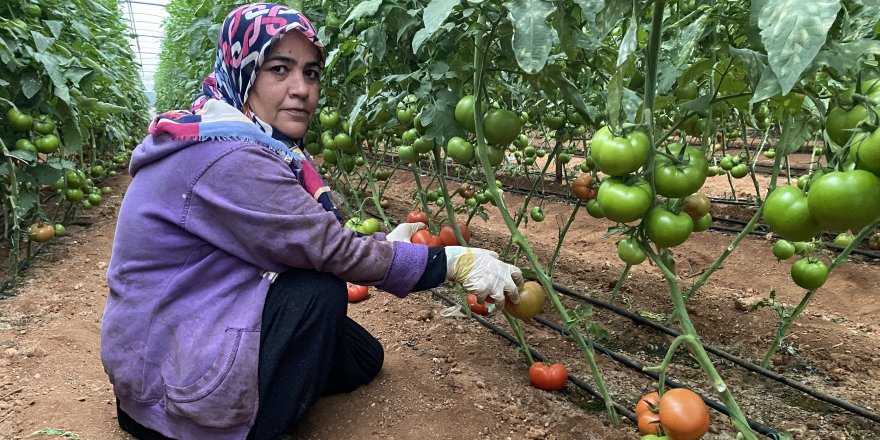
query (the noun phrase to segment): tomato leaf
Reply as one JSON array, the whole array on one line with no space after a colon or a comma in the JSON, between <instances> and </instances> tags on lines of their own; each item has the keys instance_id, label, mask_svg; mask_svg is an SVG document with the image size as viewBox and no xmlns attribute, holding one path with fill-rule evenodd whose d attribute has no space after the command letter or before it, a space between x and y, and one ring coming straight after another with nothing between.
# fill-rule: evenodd
<instances>
[{"instance_id":1,"label":"tomato leaf","mask_svg":"<svg viewBox=\"0 0 880 440\"><path fill-rule=\"evenodd\" d=\"M762 29L761 37L768 54L769 63L778 80L783 95L787 94L798 81L802 73L811 63L825 42L828 31L833 24L841 7L841 0L817 0L806 2L799 0L769 0L762 10L757 24Z\"/></svg>"},{"instance_id":2,"label":"tomato leaf","mask_svg":"<svg viewBox=\"0 0 880 440\"><path fill-rule=\"evenodd\" d=\"M604 0L577 0L574 2L579 5L585 18L590 22L594 22L598 14L603 8L605 4Z\"/></svg>"},{"instance_id":3,"label":"tomato leaf","mask_svg":"<svg viewBox=\"0 0 880 440\"><path fill-rule=\"evenodd\" d=\"M62 172L61 170L46 164L37 164L31 171L41 185L46 184L51 184L58 180L61 176Z\"/></svg>"},{"instance_id":4,"label":"tomato leaf","mask_svg":"<svg viewBox=\"0 0 880 440\"><path fill-rule=\"evenodd\" d=\"M448 17L454 7L461 3L457 0L433 0L424 8L423 16L424 28L419 30L413 38L412 45L413 54L417 53L423 42L431 37Z\"/></svg>"},{"instance_id":5,"label":"tomato leaf","mask_svg":"<svg viewBox=\"0 0 880 440\"><path fill-rule=\"evenodd\" d=\"M55 39L47 37L39 32L31 31L31 35L34 41L36 48L38 52L45 52L55 41Z\"/></svg>"},{"instance_id":6,"label":"tomato leaf","mask_svg":"<svg viewBox=\"0 0 880 440\"><path fill-rule=\"evenodd\" d=\"M59 38L63 29L64 25L61 21L53 20L43 20L43 24L47 26L55 39Z\"/></svg>"},{"instance_id":7,"label":"tomato leaf","mask_svg":"<svg viewBox=\"0 0 880 440\"><path fill-rule=\"evenodd\" d=\"M637 19L639 15L634 13L631 17L627 30L621 42L620 43L616 65L618 67L622 65L627 60L630 55L637 50L637 32L639 28Z\"/></svg>"},{"instance_id":8,"label":"tomato leaf","mask_svg":"<svg viewBox=\"0 0 880 440\"><path fill-rule=\"evenodd\" d=\"M366 0L368 1L361 2L354 7L343 23L343 27L352 21L365 17L369 17L375 15L383 2L382 0Z\"/></svg>"},{"instance_id":9,"label":"tomato leaf","mask_svg":"<svg viewBox=\"0 0 880 440\"><path fill-rule=\"evenodd\" d=\"M805 141L811 137L812 130L809 123L809 115L802 113L798 114L784 118L779 143L776 149L777 154L788 155L798 150L803 145Z\"/></svg>"},{"instance_id":10,"label":"tomato leaf","mask_svg":"<svg viewBox=\"0 0 880 440\"><path fill-rule=\"evenodd\" d=\"M546 19L556 9L550 4L541 0L516 0L503 4L510 12L510 21L513 27L512 43L515 56L520 67L527 73L536 73L542 70L546 63L557 35L556 30L548 25Z\"/></svg>"},{"instance_id":11,"label":"tomato leaf","mask_svg":"<svg viewBox=\"0 0 880 440\"><path fill-rule=\"evenodd\" d=\"M47 73L51 79L54 86L54 92L55 96L68 103L70 102L69 89L67 85L60 65L58 61L58 56L51 54L36 53L32 56L43 65Z\"/></svg>"},{"instance_id":12,"label":"tomato leaf","mask_svg":"<svg viewBox=\"0 0 880 440\"><path fill-rule=\"evenodd\" d=\"M863 39L863 40L844 42L830 42L825 49L819 52L814 61L814 67L817 68L824 66L831 67L838 71L858 70L861 65L864 56L869 54L880 55L880 41L876 40Z\"/></svg>"}]
</instances>

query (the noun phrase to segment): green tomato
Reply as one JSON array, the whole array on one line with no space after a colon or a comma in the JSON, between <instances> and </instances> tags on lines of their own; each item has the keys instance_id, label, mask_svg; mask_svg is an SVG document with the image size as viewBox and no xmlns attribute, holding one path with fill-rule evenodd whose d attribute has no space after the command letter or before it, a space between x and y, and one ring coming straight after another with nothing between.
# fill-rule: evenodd
<instances>
[{"instance_id":1,"label":"green tomato","mask_svg":"<svg viewBox=\"0 0 880 440\"><path fill-rule=\"evenodd\" d=\"M367 235L372 235L379 231L381 225L379 221L375 218L370 217L362 221L356 230L361 233Z\"/></svg>"},{"instance_id":2,"label":"green tomato","mask_svg":"<svg viewBox=\"0 0 880 440\"><path fill-rule=\"evenodd\" d=\"M560 155L559 153L557 160L562 164L566 164L570 162L572 158L572 155L567 153L561 153ZM528 158L526 159L531 159L531 163L534 163L534 158Z\"/></svg>"},{"instance_id":3,"label":"green tomato","mask_svg":"<svg viewBox=\"0 0 880 440\"><path fill-rule=\"evenodd\" d=\"M428 153L432 152L435 145L435 141L422 136L412 141L412 145L416 152L421 153ZM406 131L403 136L406 137Z\"/></svg>"},{"instance_id":4,"label":"green tomato","mask_svg":"<svg viewBox=\"0 0 880 440\"><path fill-rule=\"evenodd\" d=\"M60 141L58 137L53 134L49 134L37 138L34 144L37 150L41 153L49 154L57 151L60 145Z\"/></svg>"},{"instance_id":5,"label":"green tomato","mask_svg":"<svg viewBox=\"0 0 880 440\"><path fill-rule=\"evenodd\" d=\"M530 213L530 217L533 221L537 222L541 222L545 219L545 215L542 208L540 206L536 206L531 209Z\"/></svg>"},{"instance_id":6,"label":"green tomato","mask_svg":"<svg viewBox=\"0 0 880 440\"><path fill-rule=\"evenodd\" d=\"M97 206L101 204L103 199L100 193L95 191L92 191L87 197L87 201L93 206Z\"/></svg>"},{"instance_id":7,"label":"green tomato","mask_svg":"<svg viewBox=\"0 0 880 440\"><path fill-rule=\"evenodd\" d=\"M503 162L505 158L505 153L503 148L497 148L489 146L487 150L488 152L488 156L489 162L492 167L497 167Z\"/></svg>"},{"instance_id":8,"label":"green tomato","mask_svg":"<svg viewBox=\"0 0 880 440\"><path fill-rule=\"evenodd\" d=\"M809 206L809 213L820 227L827 230L840 231L856 231L860 230L880 217L880 177L866 171L857 169L852 171L827 173L811 183L807 198Z\"/></svg>"},{"instance_id":9,"label":"green tomato","mask_svg":"<svg viewBox=\"0 0 880 440\"><path fill-rule=\"evenodd\" d=\"M321 154L323 149L322 148L318 143L314 142L306 144L306 151L310 154L314 156Z\"/></svg>"},{"instance_id":10,"label":"green tomato","mask_svg":"<svg viewBox=\"0 0 880 440\"><path fill-rule=\"evenodd\" d=\"M562 128L566 122L566 116L563 112L554 111L545 117L544 121L548 128L555 130Z\"/></svg>"},{"instance_id":11,"label":"green tomato","mask_svg":"<svg viewBox=\"0 0 880 440\"><path fill-rule=\"evenodd\" d=\"M650 211L645 219L645 228L646 234L650 240L659 246L668 248L677 246L683 243L689 238L693 231L694 227L693 221L687 214L683 212L676 214L661 206L657 206Z\"/></svg>"},{"instance_id":12,"label":"green tomato","mask_svg":"<svg viewBox=\"0 0 880 440\"><path fill-rule=\"evenodd\" d=\"M864 120L870 116L870 112L863 104L853 106L849 110L845 110L841 107L835 107L831 108L826 117L825 123L826 127L826 132L831 140L840 145L845 145L849 140L857 126ZM880 79L874 79L861 82L861 90L868 98L876 100L880 99ZM850 100L855 91L854 87L846 91L842 96L842 100L846 101Z\"/></svg>"},{"instance_id":13,"label":"green tomato","mask_svg":"<svg viewBox=\"0 0 880 440\"><path fill-rule=\"evenodd\" d=\"M41 115L34 123L34 129L37 133L41 134L46 135L54 133L55 125L53 121L45 115Z\"/></svg>"},{"instance_id":14,"label":"green tomato","mask_svg":"<svg viewBox=\"0 0 880 440\"><path fill-rule=\"evenodd\" d=\"M467 131L471 133L475 133L475 102L475 95L466 95L459 100L455 107L454 116L459 125Z\"/></svg>"},{"instance_id":15,"label":"green tomato","mask_svg":"<svg viewBox=\"0 0 880 440\"><path fill-rule=\"evenodd\" d=\"M483 120L484 130L484 135L487 143L495 145L507 145L513 142L520 135L521 123L518 116L509 110L501 109L491 109L485 115Z\"/></svg>"},{"instance_id":16,"label":"green tomato","mask_svg":"<svg viewBox=\"0 0 880 440\"><path fill-rule=\"evenodd\" d=\"M25 131L31 129L33 125L33 119L30 115L26 114L15 108L10 108L7 113L7 120L10 125L13 129L21 131Z\"/></svg>"},{"instance_id":17,"label":"green tomato","mask_svg":"<svg viewBox=\"0 0 880 440\"><path fill-rule=\"evenodd\" d=\"M73 203L78 202L83 200L85 196L82 190L77 188L70 188L66 190L65 197L69 202Z\"/></svg>"},{"instance_id":18,"label":"green tomato","mask_svg":"<svg viewBox=\"0 0 880 440\"><path fill-rule=\"evenodd\" d=\"M774 159L776 156L776 151L773 149L769 149L763 152L764 157L770 159Z\"/></svg>"},{"instance_id":19,"label":"green tomato","mask_svg":"<svg viewBox=\"0 0 880 440\"><path fill-rule=\"evenodd\" d=\"M474 150L473 145L462 138L457 136L449 139L447 146L447 154L456 162L460 164L467 164L474 160Z\"/></svg>"},{"instance_id":20,"label":"green tomato","mask_svg":"<svg viewBox=\"0 0 880 440\"><path fill-rule=\"evenodd\" d=\"M734 178L739 179L748 176L749 172L749 168L747 164L741 163L734 166L730 171L730 175Z\"/></svg>"},{"instance_id":21,"label":"green tomato","mask_svg":"<svg viewBox=\"0 0 880 440\"><path fill-rule=\"evenodd\" d=\"M772 249L773 255L779 260L786 260L794 256L796 249L795 245L790 242L786 240L778 240L774 245Z\"/></svg>"},{"instance_id":22,"label":"green tomato","mask_svg":"<svg viewBox=\"0 0 880 440\"><path fill-rule=\"evenodd\" d=\"M693 232L702 232L708 230L711 225L713 219L712 218L711 214L708 213L694 221Z\"/></svg>"},{"instance_id":23,"label":"green tomato","mask_svg":"<svg viewBox=\"0 0 880 440\"><path fill-rule=\"evenodd\" d=\"M817 260L812 260L809 258L803 258L794 263L791 268L791 276L795 284L805 289L812 290L819 288L825 283L828 277L828 269L824 262Z\"/></svg>"},{"instance_id":24,"label":"green tomato","mask_svg":"<svg viewBox=\"0 0 880 440\"><path fill-rule=\"evenodd\" d=\"M675 159L659 154L655 158L654 166L655 184L656 192L660 195L668 197L685 197L698 191L704 185L708 172L708 162L701 150L691 147L687 147L679 143L668 144L668 151ZM678 158L683 147L684 152L680 162Z\"/></svg>"},{"instance_id":25,"label":"green tomato","mask_svg":"<svg viewBox=\"0 0 880 440\"><path fill-rule=\"evenodd\" d=\"M650 147L650 141L644 133L636 131L627 136L614 136L606 125L600 129L594 134L591 144L591 155L598 169L611 176L622 176L637 171L647 160Z\"/></svg>"},{"instance_id":26,"label":"green tomato","mask_svg":"<svg viewBox=\"0 0 880 440\"><path fill-rule=\"evenodd\" d=\"M722 170L726 171L730 171L734 166L733 159L729 156L725 156L719 161L719 165Z\"/></svg>"},{"instance_id":27,"label":"green tomato","mask_svg":"<svg viewBox=\"0 0 880 440\"><path fill-rule=\"evenodd\" d=\"M20 151L30 151L37 154L38 151L35 145L26 139L18 139L15 144L14 149Z\"/></svg>"},{"instance_id":28,"label":"green tomato","mask_svg":"<svg viewBox=\"0 0 880 440\"><path fill-rule=\"evenodd\" d=\"M869 171L876 175L880 175L880 127L870 134L859 134L858 140L855 142L853 147L856 151L857 163L856 165L858 169Z\"/></svg>"},{"instance_id":29,"label":"green tomato","mask_svg":"<svg viewBox=\"0 0 880 440\"><path fill-rule=\"evenodd\" d=\"M405 145L401 146L397 149L397 154L400 160L407 163L417 162L419 159L419 155L412 146Z\"/></svg>"},{"instance_id":30,"label":"green tomato","mask_svg":"<svg viewBox=\"0 0 880 440\"><path fill-rule=\"evenodd\" d=\"M774 232L784 239L796 241L802 241L810 239L819 233L821 229L811 215L807 197L797 186L784 186L777 188L765 199L763 209L763 219Z\"/></svg>"},{"instance_id":31,"label":"green tomato","mask_svg":"<svg viewBox=\"0 0 880 440\"><path fill-rule=\"evenodd\" d=\"M654 197L648 182L642 178L635 178L629 184L617 177L606 177L602 182L598 192L597 199L604 215L610 220L621 223L631 222L644 216L650 208Z\"/></svg>"},{"instance_id":32,"label":"green tomato","mask_svg":"<svg viewBox=\"0 0 880 440\"><path fill-rule=\"evenodd\" d=\"M617 252L620 259L630 265L637 265L643 262L647 259L647 254L633 237L629 237L619 241L617 244Z\"/></svg>"},{"instance_id":33,"label":"green tomato","mask_svg":"<svg viewBox=\"0 0 880 440\"><path fill-rule=\"evenodd\" d=\"M596 218L604 218L605 216L602 208L597 199L594 198L587 201L586 204L586 208L587 212L591 217Z\"/></svg>"},{"instance_id":34,"label":"green tomato","mask_svg":"<svg viewBox=\"0 0 880 440\"><path fill-rule=\"evenodd\" d=\"M324 162L330 164L336 164L338 161L338 156L336 151L331 149L327 149L325 148L322 153L323 159L324 157Z\"/></svg>"},{"instance_id":35,"label":"green tomato","mask_svg":"<svg viewBox=\"0 0 880 440\"><path fill-rule=\"evenodd\" d=\"M339 122L339 116L338 112L332 109L328 108L323 108L319 114L319 121L322 127L329 130L334 129L338 126Z\"/></svg>"},{"instance_id":36,"label":"green tomato","mask_svg":"<svg viewBox=\"0 0 880 440\"><path fill-rule=\"evenodd\" d=\"M846 247L853 243L855 236L850 232L844 232L839 234L834 238L833 243L838 246Z\"/></svg>"},{"instance_id":37,"label":"green tomato","mask_svg":"<svg viewBox=\"0 0 880 440\"><path fill-rule=\"evenodd\" d=\"M66 230L63 224L57 223L52 227L54 228L55 236L62 236L66 234Z\"/></svg>"},{"instance_id":38,"label":"green tomato","mask_svg":"<svg viewBox=\"0 0 880 440\"><path fill-rule=\"evenodd\" d=\"M357 153L358 147L357 145L347 133L337 133L334 138L334 144L336 148L341 150L347 154L353 154Z\"/></svg>"}]
</instances>

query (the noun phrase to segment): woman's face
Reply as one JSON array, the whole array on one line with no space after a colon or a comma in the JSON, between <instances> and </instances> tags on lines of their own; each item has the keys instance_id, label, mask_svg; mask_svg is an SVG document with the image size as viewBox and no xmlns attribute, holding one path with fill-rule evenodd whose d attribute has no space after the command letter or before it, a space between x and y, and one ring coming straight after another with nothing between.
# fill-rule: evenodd
<instances>
[{"instance_id":1,"label":"woman's face","mask_svg":"<svg viewBox=\"0 0 880 440\"><path fill-rule=\"evenodd\" d=\"M316 110L319 96L319 82L322 70L320 62L318 48L306 37L298 31L290 31L273 45L260 68L249 94L247 104L252 112L262 120L294 140L303 137Z\"/></svg>"}]
</instances>

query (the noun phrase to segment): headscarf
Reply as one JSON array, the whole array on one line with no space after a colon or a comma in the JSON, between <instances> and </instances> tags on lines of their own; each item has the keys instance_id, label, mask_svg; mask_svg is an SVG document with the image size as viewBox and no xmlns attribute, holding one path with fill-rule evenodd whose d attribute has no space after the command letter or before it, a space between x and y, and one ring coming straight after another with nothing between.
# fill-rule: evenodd
<instances>
[{"instance_id":1,"label":"headscarf","mask_svg":"<svg viewBox=\"0 0 880 440\"><path fill-rule=\"evenodd\" d=\"M217 46L217 58L214 69L203 81L202 93L196 97L189 111L181 110L164 113L154 120L149 130L151 135L170 134L173 138L202 140L217 139L234 139L254 141L263 145L283 159L297 176L305 189L329 211L341 218L330 198L329 188L301 148L302 139L292 139L262 120L245 107L249 94L261 65L272 45L289 31L294 30L302 33L318 48L322 63L326 57L324 48L309 20L301 13L286 6L267 3L256 3L238 7L228 14L222 26Z\"/></svg>"}]
</instances>

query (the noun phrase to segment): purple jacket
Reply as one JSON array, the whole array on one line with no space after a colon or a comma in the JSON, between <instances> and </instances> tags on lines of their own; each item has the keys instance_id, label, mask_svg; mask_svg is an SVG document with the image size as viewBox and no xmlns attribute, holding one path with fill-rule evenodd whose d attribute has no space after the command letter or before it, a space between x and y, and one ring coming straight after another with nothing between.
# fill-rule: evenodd
<instances>
[{"instance_id":1,"label":"purple jacket","mask_svg":"<svg viewBox=\"0 0 880 440\"><path fill-rule=\"evenodd\" d=\"M110 291L103 319L101 335L101 359L123 410L146 427L177 439L245 439L255 419L258 403L257 373L262 309L270 284L261 271L283 272L289 267L314 269L334 274L345 281L374 286L402 297L409 293L421 276L427 263L428 247L361 237L345 228L301 187L294 173L278 156L256 143L226 140L195 143L173 140L164 135L157 138L149 136L135 149L130 167L133 178L122 203L107 277Z\"/></svg>"}]
</instances>

